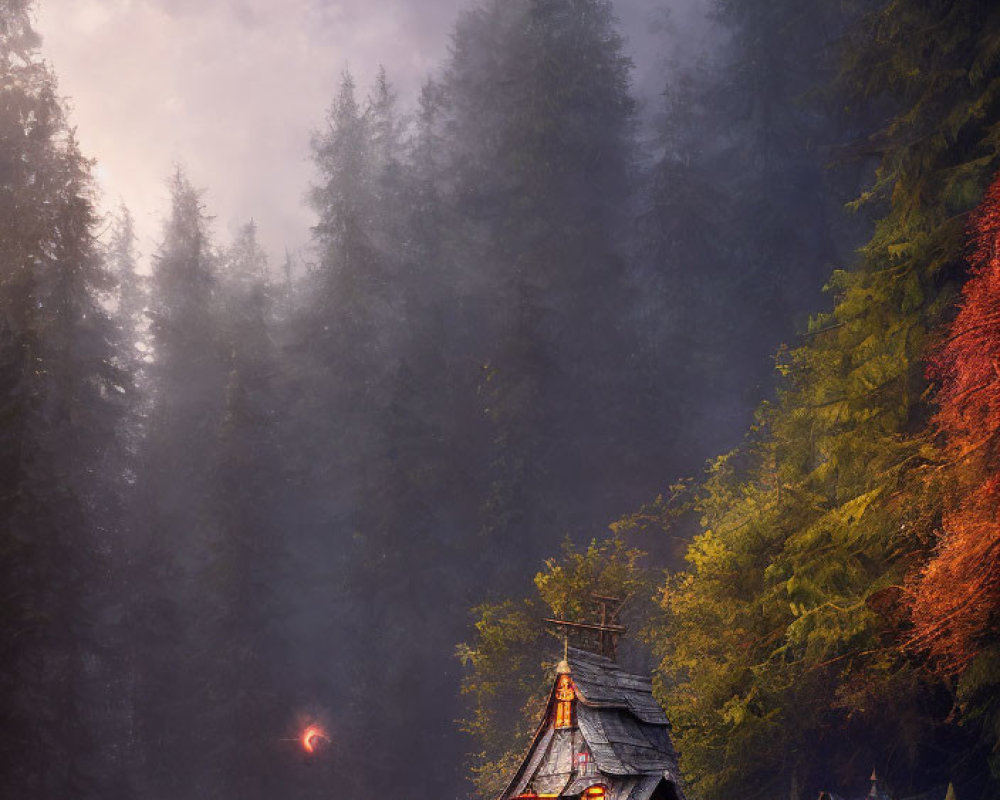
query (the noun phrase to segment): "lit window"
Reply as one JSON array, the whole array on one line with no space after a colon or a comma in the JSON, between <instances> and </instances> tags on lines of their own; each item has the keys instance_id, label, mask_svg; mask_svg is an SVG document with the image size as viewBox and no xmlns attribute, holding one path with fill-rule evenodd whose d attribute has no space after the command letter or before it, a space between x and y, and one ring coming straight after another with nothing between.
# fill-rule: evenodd
<instances>
[{"instance_id":1,"label":"lit window","mask_svg":"<svg viewBox=\"0 0 1000 800\"><path fill-rule=\"evenodd\" d=\"M586 790L583 796L584 800L605 800L606 794L606 786L601 785L591 787Z\"/></svg>"},{"instance_id":2,"label":"lit window","mask_svg":"<svg viewBox=\"0 0 1000 800\"><path fill-rule=\"evenodd\" d=\"M563 674L559 676L556 689L556 705L555 728L568 728L573 726L573 701L575 696L572 682L568 674Z\"/></svg>"}]
</instances>

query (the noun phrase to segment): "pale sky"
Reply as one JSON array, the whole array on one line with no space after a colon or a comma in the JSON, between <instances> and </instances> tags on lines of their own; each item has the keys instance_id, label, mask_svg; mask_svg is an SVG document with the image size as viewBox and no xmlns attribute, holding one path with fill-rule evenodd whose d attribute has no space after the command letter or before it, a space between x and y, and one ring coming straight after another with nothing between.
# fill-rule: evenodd
<instances>
[{"instance_id":1,"label":"pale sky","mask_svg":"<svg viewBox=\"0 0 1000 800\"><path fill-rule=\"evenodd\" d=\"M96 171L106 207L124 200L136 218L145 258L155 250L168 197L166 179L175 162L184 166L193 184L203 188L218 244L227 241L239 226L253 216L274 264L281 263L286 246L294 251L307 244L313 217L302 201L313 172L309 159L310 133L321 126L344 69L350 67L363 92L383 62L406 108L427 76L443 63L455 17L471 0L38 0L37 28L43 38L42 53L55 69L84 153L98 161ZM645 94L655 96L660 80L656 64L662 57L662 39L656 28L665 6L672 4L678 25L701 19L702 0L618 0L617 7L636 67L636 81Z\"/></svg>"}]
</instances>

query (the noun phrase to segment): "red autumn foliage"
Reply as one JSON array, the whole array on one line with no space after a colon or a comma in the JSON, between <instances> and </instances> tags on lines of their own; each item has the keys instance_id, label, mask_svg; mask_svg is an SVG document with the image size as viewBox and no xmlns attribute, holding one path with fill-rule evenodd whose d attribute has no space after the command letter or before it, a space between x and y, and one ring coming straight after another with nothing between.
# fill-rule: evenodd
<instances>
[{"instance_id":1,"label":"red autumn foliage","mask_svg":"<svg viewBox=\"0 0 1000 800\"><path fill-rule=\"evenodd\" d=\"M990 636L996 636L1000 619L1000 176L996 178L970 223L971 276L965 286L960 311L931 362L929 376L939 383L938 404L934 425L943 438L954 481L946 506L936 552L913 585L912 617L914 625L912 644L930 651L945 671L959 673L977 654Z\"/></svg>"}]
</instances>

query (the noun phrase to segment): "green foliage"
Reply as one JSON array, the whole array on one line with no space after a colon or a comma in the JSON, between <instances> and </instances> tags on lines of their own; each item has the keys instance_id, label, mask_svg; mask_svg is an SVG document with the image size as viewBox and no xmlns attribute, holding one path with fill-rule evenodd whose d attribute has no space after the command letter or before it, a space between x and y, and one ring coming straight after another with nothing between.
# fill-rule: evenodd
<instances>
[{"instance_id":1,"label":"green foliage","mask_svg":"<svg viewBox=\"0 0 1000 800\"><path fill-rule=\"evenodd\" d=\"M781 359L782 385L776 405L762 409L757 430L743 451L714 461L698 493L702 530L689 547L686 571L670 577L662 600L667 619L652 636L661 660L659 691L675 724L686 775L699 796L708 800L751 789L797 795L814 791L818 777L833 774L846 783L860 766L851 759L867 745L879 764L901 745L908 756L896 769L918 785L946 766L947 758L919 760L945 722L945 712L935 701L944 691L900 650L900 632L906 621L900 585L922 557L941 508L922 478L937 452L924 429L928 411L923 362L935 330L946 317L963 274L964 221L999 162L1000 12L991 4L892 1L865 20L851 39L844 80L864 102L873 98L892 103L898 111L870 142L882 155L874 186L856 205L881 204L882 214L856 268L834 272L829 284L835 307L811 320L808 336ZM974 687L989 684L984 668L966 681L968 698L981 696Z\"/></svg>"},{"instance_id":2,"label":"green foliage","mask_svg":"<svg viewBox=\"0 0 1000 800\"><path fill-rule=\"evenodd\" d=\"M964 718L971 722L987 750L991 771L994 776L1000 776L1000 644L995 644L982 651L963 673L958 685L956 695L958 707Z\"/></svg>"},{"instance_id":3,"label":"green foliage","mask_svg":"<svg viewBox=\"0 0 1000 800\"><path fill-rule=\"evenodd\" d=\"M883 623L869 604L888 579L877 570L879 550L867 537L881 491L877 489L839 505L825 503L824 498L802 486L779 484L770 453L772 444L758 441L751 468L735 468L735 454L715 461L698 497L703 529L687 550L688 571L670 576L663 593L664 622L652 625L651 638L662 663L657 688L675 725L686 776L701 797L724 796L742 782L782 794L809 781L811 769L823 770L840 761L851 766L860 737L833 756L828 738L834 731L850 732L863 717L864 730L878 729L880 716L920 687L897 661L885 660L878 638ZM878 692L867 682L880 677Z\"/></svg>"}]
</instances>

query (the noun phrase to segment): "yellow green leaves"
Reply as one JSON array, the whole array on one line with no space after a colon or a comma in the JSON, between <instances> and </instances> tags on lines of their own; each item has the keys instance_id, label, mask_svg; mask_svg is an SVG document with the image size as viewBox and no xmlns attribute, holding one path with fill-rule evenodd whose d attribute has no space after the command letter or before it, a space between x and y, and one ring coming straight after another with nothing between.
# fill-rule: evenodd
<instances>
[{"instance_id":1,"label":"yellow green leaves","mask_svg":"<svg viewBox=\"0 0 1000 800\"><path fill-rule=\"evenodd\" d=\"M995 161L995 153L990 153L959 164L946 173L941 191L942 199L948 210L954 213L962 213L975 206L981 197L984 183L989 180ZM997 79L997 87L1000 91L1000 79Z\"/></svg>"},{"instance_id":2,"label":"yellow green leaves","mask_svg":"<svg viewBox=\"0 0 1000 800\"><path fill-rule=\"evenodd\" d=\"M685 557L692 566L695 572L703 577L711 574L718 575L727 571L727 566L731 560L731 554L718 536L714 535L712 530L708 530L695 537Z\"/></svg>"},{"instance_id":3,"label":"yellow green leaves","mask_svg":"<svg viewBox=\"0 0 1000 800\"><path fill-rule=\"evenodd\" d=\"M878 47L870 41L852 57L865 68L854 75L863 91L899 91L899 113L876 138L884 153L871 189L854 204L855 209L889 201L859 264L833 272L827 287L835 302L832 312L815 316L801 345L782 352L776 364L783 381L778 403L767 409L746 448L713 463L701 491L702 530L687 549L688 573L671 577L664 603L666 619L658 634L664 699L676 717L679 745L703 798L726 796L749 781L760 791L770 779L755 772L761 764L778 773L805 750L816 763L828 763L831 754L808 745L846 724L877 725L876 712L892 696L900 733L917 751L927 732L919 698L924 686L898 646L900 585L911 561L919 558L935 518L934 497L919 495L917 472L935 455L922 428L928 414L924 360L929 336L946 316L963 260L962 215L975 204L996 161L999 138L986 123L1000 114L1000 102L984 76L966 76L964 64L995 63L985 39L998 33L971 26L972 4L957 4L951 16L941 7L900 0L885 5L870 21ZM908 32L927 29L939 48L928 52Z\"/></svg>"},{"instance_id":4,"label":"yellow green leaves","mask_svg":"<svg viewBox=\"0 0 1000 800\"><path fill-rule=\"evenodd\" d=\"M554 615L566 615L570 618L578 617L586 611L593 593L624 598L648 587L648 583L639 565L643 552L627 546L622 538L616 537L599 542L593 539L585 550L579 552L568 539L564 543L562 559L549 558L546 562L546 568L535 576L534 582L540 598Z\"/></svg>"}]
</instances>

